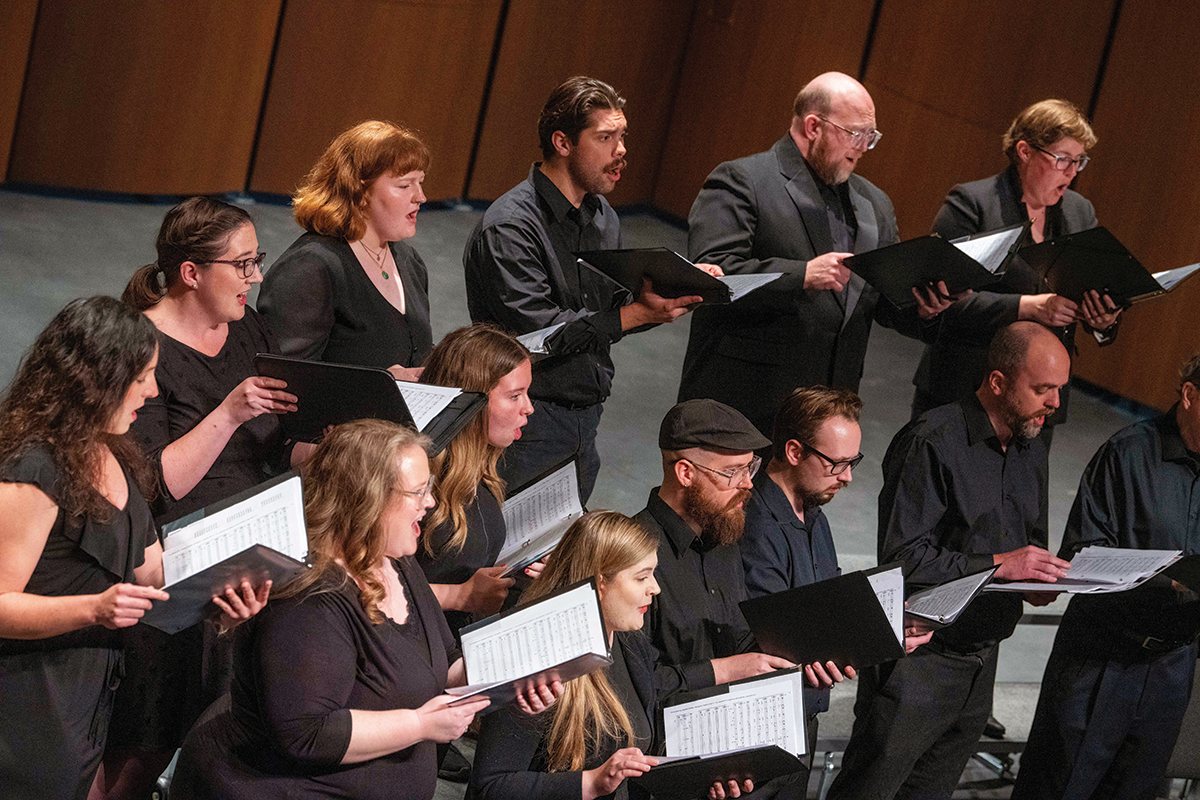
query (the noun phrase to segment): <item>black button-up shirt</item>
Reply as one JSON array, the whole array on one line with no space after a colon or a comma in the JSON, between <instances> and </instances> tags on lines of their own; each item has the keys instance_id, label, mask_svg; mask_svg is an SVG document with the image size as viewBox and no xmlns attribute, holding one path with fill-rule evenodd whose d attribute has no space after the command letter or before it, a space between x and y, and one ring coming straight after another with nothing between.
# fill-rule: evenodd
<instances>
[{"instance_id":1,"label":"black button-up shirt","mask_svg":"<svg viewBox=\"0 0 1200 800\"><path fill-rule=\"evenodd\" d=\"M1096 453L1081 478L1079 490L1069 516L1060 556L1067 559L1089 545L1143 549L1182 550L1186 556L1200 552L1200 455L1187 449L1176 422L1176 407L1164 415L1126 427L1114 435ZM1200 633L1200 600L1194 592L1176 592L1165 575L1159 575L1134 590L1117 593L1074 597L1064 617L1059 636L1106 648L1130 644L1132 638L1150 635L1176 644Z\"/></svg>"},{"instance_id":2,"label":"black button-up shirt","mask_svg":"<svg viewBox=\"0 0 1200 800\"><path fill-rule=\"evenodd\" d=\"M681 667L690 690L713 685L714 677L710 660L750 652L753 648L753 637L738 604L748 597L744 580L740 552L736 545L706 548L685 521L659 497L657 488L651 492L647 507L635 517L636 521L659 534L658 565L654 574L662 592L650 606L644 629L658 650L664 663Z\"/></svg>"},{"instance_id":3,"label":"black button-up shirt","mask_svg":"<svg viewBox=\"0 0 1200 800\"><path fill-rule=\"evenodd\" d=\"M468 306L472 322L493 322L520 335L561 323L567 323L554 339L555 353L566 353L534 362L531 397L571 407L594 405L609 397L614 369L608 347L622 337L619 307L630 299L628 292L597 272L577 264L574 252L621 247L620 225L616 213L604 198L588 193L577 210L546 175L534 164L527 178L492 204L466 244L463 258Z\"/></svg>"},{"instance_id":4,"label":"black button-up shirt","mask_svg":"<svg viewBox=\"0 0 1200 800\"><path fill-rule=\"evenodd\" d=\"M884 487L879 497L879 563L902 561L908 591L942 583L991 567L994 555L1030 545L1048 546L1048 479L1047 450L1039 437L1029 441L1013 440L1003 449L986 412L974 394L956 402L935 408L901 430L891 442L883 463ZM1006 593L986 593L975 599L954 624L934 634L940 644L966 653L1010 636L1022 612L1022 596Z\"/></svg>"},{"instance_id":5,"label":"black button-up shirt","mask_svg":"<svg viewBox=\"0 0 1200 800\"><path fill-rule=\"evenodd\" d=\"M739 544L748 594L752 598L771 594L835 577L840 574L835 548L827 518L820 507L806 508L803 523L798 517L783 490L772 480L764 469L757 475L751 498L747 504L745 533Z\"/></svg>"}]
</instances>

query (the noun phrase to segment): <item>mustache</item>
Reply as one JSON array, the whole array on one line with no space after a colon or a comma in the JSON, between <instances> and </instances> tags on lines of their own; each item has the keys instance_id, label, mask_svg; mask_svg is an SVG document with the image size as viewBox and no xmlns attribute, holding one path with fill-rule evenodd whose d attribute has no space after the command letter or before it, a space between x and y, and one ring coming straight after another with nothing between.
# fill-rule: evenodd
<instances>
[{"instance_id":1,"label":"mustache","mask_svg":"<svg viewBox=\"0 0 1200 800\"><path fill-rule=\"evenodd\" d=\"M605 168L605 171L615 171L617 170L624 171L627 164L626 159L622 158L613 162Z\"/></svg>"}]
</instances>

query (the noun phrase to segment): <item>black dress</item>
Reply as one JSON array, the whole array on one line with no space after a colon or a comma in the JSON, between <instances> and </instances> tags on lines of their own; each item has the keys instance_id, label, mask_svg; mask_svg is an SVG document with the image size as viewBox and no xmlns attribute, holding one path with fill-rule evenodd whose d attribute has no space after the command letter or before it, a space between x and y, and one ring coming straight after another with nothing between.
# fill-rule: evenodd
<instances>
[{"instance_id":1,"label":"black dress","mask_svg":"<svg viewBox=\"0 0 1200 800\"><path fill-rule=\"evenodd\" d=\"M173 782L173 796L180 798L348 797L363 798L431 798L436 784L435 742L424 741L392 754L356 764L340 765L351 739L351 710L415 709L445 690L448 667L458 655L439 607L418 566L410 558L395 561L409 604L409 621L401 626L388 619L373 625L362 606L355 583L331 578L294 597L273 601L257 617L239 628L234 680L227 709L212 708L187 736Z\"/></svg>"},{"instance_id":2,"label":"black dress","mask_svg":"<svg viewBox=\"0 0 1200 800\"><path fill-rule=\"evenodd\" d=\"M94 626L50 638L35 640L0 639L0 794L7 800L26 798L85 798L104 749L113 694L122 672L122 632ZM134 568L143 565L145 548L157 541L150 510L137 486L125 472L129 493L125 509L114 509L113 519L104 523L89 516L69 519L61 508L25 590L29 595L58 596L97 594L120 582L135 582ZM0 481L35 485L56 503L60 502L59 470L49 449L38 447L0 468Z\"/></svg>"},{"instance_id":3,"label":"black dress","mask_svg":"<svg viewBox=\"0 0 1200 800\"><path fill-rule=\"evenodd\" d=\"M227 339L219 354L210 357L166 335L159 335L159 359L155 374L159 389L158 397L148 399L130 430L158 471L160 490L152 505L155 521L160 526L258 484L286 469L289 453L278 416L266 413L241 424L198 485L178 500L167 492L161 464L163 449L195 428L245 379L255 375L255 354L280 351L262 316L248 307L243 318L229 323ZM233 652L228 637L218 637L214 623L204 622L173 635L140 624L127 633L126 676L116 697L109 737L109 747L175 750L203 710L229 687Z\"/></svg>"},{"instance_id":4,"label":"black dress","mask_svg":"<svg viewBox=\"0 0 1200 800\"><path fill-rule=\"evenodd\" d=\"M550 712L531 717L510 704L484 717L467 795L472 800L558 800L582 797L582 771L548 772L545 735L550 721ZM654 729L660 699L679 689L682 679L678 669L655 670L657 653L647 637L639 631L615 633L611 652L614 663L607 669L610 684L630 718L637 747L647 754L659 754L663 745ZM585 760L585 769L593 769L603 764L613 753L628 745L611 737L600 737ZM624 780L615 792L605 797L621 800L630 796L630 783Z\"/></svg>"},{"instance_id":5,"label":"black dress","mask_svg":"<svg viewBox=\"0 0 1200 800\"><path fill-rule=\"evenodd\" d=\"M495 566L506 537L506 527L499 503L483 481L479 481L475 498L466 508L468 532L461 551L446 550L446 544L453 535L453 524L448 520L431 531L425 530L422 535L429 537L437 556L429 556L422 542L418 549L417 559L428 581L433 584L463 584L479 569ZM460 629L473 620L471 612L447 610L445 614L447 622L457 638Z\"/></svg>"},{"instance_id":6,"label":"black dress","mask_svg":"<svg viewBox=\"0 0 1200 800\"><path fill-rule=\"evenodd\" d=\"M398 364L407 367L421 366L432 348L427 269L417 252L405 242L389 243L404 290L406 313L401 314L375 287L345 240L307 232L294 242L267 271L256 305L279 339L283 354L311 360L385 368Z\"/></svg>"}]
</instances>

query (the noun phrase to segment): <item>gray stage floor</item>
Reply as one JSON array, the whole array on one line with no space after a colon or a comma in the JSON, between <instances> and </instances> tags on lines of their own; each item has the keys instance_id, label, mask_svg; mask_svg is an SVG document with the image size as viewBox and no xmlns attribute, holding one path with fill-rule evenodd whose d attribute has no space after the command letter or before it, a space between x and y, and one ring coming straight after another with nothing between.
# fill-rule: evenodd
<instances>
[{"instance_id":1,"label":"gray stage floor","mask_svg":"<svg viewBox=\"0 0 1200 800\"><path fill-rule=\"evenodd\" d=\"M74 297L96 294L119 295L134 268L154 260L153 239L168 205L64 198L0 190L0 372L0 380L7 384L28 344L61 306ZM604 463L589 507L635 513L644 506L649 489L659 483L661 472L656 445L658 422L674 402L688 330L688 319L627 338L613 348L617 374L600 429L598 446ZM854 483L827 507L843 568L854 569L875 564L876 497L882 483L880 463L891 437L908 419L912 376L920 354L920 344L878 326L872 335L861 393L864 399L863 440L864 463L854 472ZM463 289L461 249L481 213L467 208L422 211L414 243L429 267L434 339L469 321ZM1111 434L1136 418L1134 412L1077 391L1072 400L1070 422L1056 432L1051 460L1051 544L1056 548L1083 468L1098 446ZM1052 626L1024 626L1004 648L998 680L1038 683L1053 634ZM651 215L627 214L622 218L625 247L664 246L685 252L686 232ZM286 206L251 203L260 242L270 263L300 232Z\"/></svg>"}]
</instances>

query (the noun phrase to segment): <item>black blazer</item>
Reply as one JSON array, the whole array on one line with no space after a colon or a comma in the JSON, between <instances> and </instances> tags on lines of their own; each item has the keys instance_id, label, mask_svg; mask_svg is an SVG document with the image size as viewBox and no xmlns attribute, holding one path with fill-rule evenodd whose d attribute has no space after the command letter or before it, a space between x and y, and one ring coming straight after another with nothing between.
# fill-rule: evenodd
<instances>
[{"instance_id":1,"label":"black blazer","mask_svg":"<svg viewBox=\"0 0 1200 800\"><path fill-rule=\"evenodd\" d=\"M995 331L1017 320L1021 296L1048 292L1041 279L1018 257L1008 266L1004 282L994 291L979 291L967 296L938 316L935 339L928 344L913 380L920 401L924 399L924 405L939 405L960 399L978 388L985 369L987 348ZM948 195L934 222L933 231L945 238L952 239L1020 224L1028 218L1016 169L1011 168L989 178L955 186ZM1068 189L1061 201L1047 210L1047 237L1069 234L1097 227L1093 205L1078 193ZM1073 352L1074 325L1057 331L1069 350ZM1062 408L1052 418L1053 424L1066 420L1066 399L1064 395ZM1111 343L1115 330L1099 341L1102 345Z\"/></svg>"},{"instance_id":2,"label":"black blazer","mask_svg":"<svg viewBox=\"0 0 1200 800\"><path fill-rule=\"evenodd\" d=\"M406 311L403 315L374 287L346 240L308 232L299 237L266 272L257 302L257 310L264 316L278 340L283 354L307 359L384 368L397 364L408 367L421 366L432 348L427 268L417 252L405 242L392 242L390 246L404 290Z\"/></svg>"},{"instance_id":3,"label":"black blazer","mask_svg":"<svg viewBox=\"0 0 1200 800\"><path fill-rule=\"evenodd\" d=\"M708 177L689 214L689 256L693 261L719 264L728 274L774 272L790 275L734 304L702 307L694 312L678 400L709 396L740 410L763 431L770 432L777 403L797 386L819 384L858 389L872 319L917 336L922 327L914 314L901 314L858 276L853 274L846 296L829 291L806 292L802 289L807 260L834 250L827 214L816 183L790 135L785 135L771 150L719 165ZM863 178L852 174L848 187L858 227L854 252L864 252L899 241L893 206L885 193Z\"/></svg>"},{"instance_id":4,"label":"black blazer","mask_svg":"<svg viewBox=\"0 0 1200 800\"><path fill-rule=\"evenodd\" d=\"M466 798L493 800L559 800L582 797L581 771L546 772L545 734L549 715L528 716L511 704L484 717ZM668 696L679 688L679 672L672 670L655 670L657 652L647 637L639 631L614 633L614 647L620 647L637 695L655 734L649 754L660 754L664 744L656 721L659 713L659 698ZM599 766L625 743L605 738L587 763L588 768Z\"/></svg>"}]
</instances>

